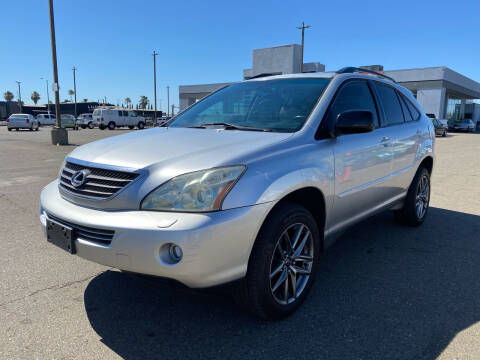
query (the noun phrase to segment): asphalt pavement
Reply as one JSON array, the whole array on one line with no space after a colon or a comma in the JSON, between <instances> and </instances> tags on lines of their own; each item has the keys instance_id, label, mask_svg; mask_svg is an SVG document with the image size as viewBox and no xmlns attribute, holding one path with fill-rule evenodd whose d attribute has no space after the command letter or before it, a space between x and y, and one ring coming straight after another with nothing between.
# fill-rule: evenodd
<instances>
[{"instance_id":1,"label":"asphalt pavement","mask_svg":"<svg viewBox=\"0 0 480 360\"><path fill-rule=\"evenodd\" d=\"M480 134L454 134L436 140L437 157L432 180L431 206L426 222L419 228L408 228L396 224L391 213L381 214L351 228L326 252L310 296L299 311L281 322L266 322L252 318L236 307L228 294L222 291L198 292L166 284L155 284L73 256L47 243L42 234L38 218L38 202L41 188L57 177L62 160L75 146L128 131L89 130L69 131L71 146L51 146L49 128L43 127L38 132L22 131L7 132L6 127L0 127L0 359L354 359L480 359Z\"/></svg>"}]
</instances>

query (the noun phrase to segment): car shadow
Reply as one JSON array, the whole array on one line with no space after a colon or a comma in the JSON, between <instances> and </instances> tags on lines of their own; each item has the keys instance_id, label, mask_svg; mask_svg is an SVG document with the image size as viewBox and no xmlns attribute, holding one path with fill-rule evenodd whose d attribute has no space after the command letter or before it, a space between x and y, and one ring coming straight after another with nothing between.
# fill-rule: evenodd
<instances>
[{"instance_id":1,"label":"car shadow","mask_svg":"<svg viewBox=\"0 0 480 360\"><path fill-rule=\"evenodd\" d=\"M276 322L266 322L248 316L235 306L228 295L214 292L200 292L167 285L152 286L146 282L116 271L108 271L99 275L90 282L85 291L84 300L89 321L103 343L124 359L183 359L194 358L289 359L293 358L358 359L436 359L458 333L480 320L480 248L478 244L480 229L480 216L431 207L425 225L418 228L410 228L397 225L390 213L381 214L351 228L328 250L319 267L316 281L309 296L301 308L289 318Z\"/></svg>"}]
</instances>

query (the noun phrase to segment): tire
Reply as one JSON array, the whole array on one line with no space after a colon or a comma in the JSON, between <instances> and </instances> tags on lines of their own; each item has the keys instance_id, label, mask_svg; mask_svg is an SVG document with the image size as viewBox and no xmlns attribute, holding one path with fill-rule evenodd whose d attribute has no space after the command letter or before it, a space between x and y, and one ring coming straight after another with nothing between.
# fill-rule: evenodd
<instances>
[{"instance_id":1,"label":"tire","mask_svg":"<svg viewBox=\"0 0 480 360\"><path fill-rule=\"evenodd\" d=\"M105 130L106 128L106 126L102 124L100 124L99 127L100 130Z\"/></svg>"},{"instance_id":2,"label":"tire","mask_svg":"<svg viewBox=\"0 0 480 360\"><path fill-rule=\"evenodd\" d=\"M422 167L418 169L418 170L410 186L402 209L394 211L395 219L401 224L415 227L421 225L424 221L428 212L430 196L430 173L426 168ZM421 182L426 180L426 188L424 187L425 182ZM422 209L417 208L417 206L422 206ZM421 200L421 204L417 203Z\"/></svg>"},{"instance_id":3,"label":"tire","mask_svg":"<svg viewBox=\"0 0 480 360\"><path fill-rule=\"evenodd\" d=\"M94 127L94 126L93 122L89 122L88 124L88 128L91 129L95 128Z\"/></svg>"},{"instance_id":4,"label":"tire","mask_svg":"<svg viewBox=\"0 0 480 360\"><path fill-rule=\"evenodd\" d=\"M442 135L442 137L446 137L447 136L447 132L445 129Z\"/></svg>"},{"instance_id":5,"label":"tire","mask_svg":"<svg viewBox=\"0 0 480 360\"><path fill-rule=\"evenodd\" d=\"M7 128L8 131L11 131L13 129L11 128Z\"/></svg>"},{"instance_id":6,"label":"tire","mask_svg":"<svg viewBox=\"0 0 480 360\"><path fill-rule=\"evenodd\" d=\"M81 125L82 130L83 129L86 129L87 126L85 125Z\"/></svg>"},{"instance_id":7,"label":"tire","mask_svg":"<svg viewBox=\"0 0 480 360\"><path fill-rule=\"evenodd\" d=\"M109 122L108 125L108 129L111 130L115 130L116 126L114 122Z\"/></svg>"},{"instance_id":8,"label":"tire","mask_svg":"<svg viewBox=\"0 0 480 360\"><path fill-rule=\"evenodd\" d=\"M134 126L133 125L129 125L128 127L130 130L134 129Z\"/></svg>"},{"instance_id":9,"label":"tire","mask_svg":"<svg viewBox=\"0 0 480 360\"><path fill-rule=\"evenodd\" d=\"M33 131L33 123L32 125L29 129L29 131Z\"/></svg>"},{"instance_id":10,"label":"tire","mask_svg":"<svg viewBox=\"0 0 480 360\"><path fill-rule=\"evenodd\" d=\"M39 126L38 123L35 129L35 131L39 131Z\"/></svg>"},{"instance_id":11,"label":"tire","mask_svg":"<svg viewBox=\"0 0 480 360\"><path fill-rule=\"evenodd\" d=\"M291 203L285 203L278 206L268 217L258 234L250 256L246 277L235 284L233 290L234 299L243 308L258 317L268 320L281 319L293 313L304 301L312 285L321 247L319 231L315 219L304 207ZM289 243L285 233L289 234L290 241L290 248L302 226L304 226L294 247L304 259L294 261L294 252L287 255L281 250L286 250ZM295 282L296 296L293 295L294 278ZM285 298L285 288L288 290Z\"/></svg>"},{"instance_id":12,"label":"tire","mask_svg":"<svg viewBox=\"0 0 480 360\"><path fill-rule=\"evenodd\" d=\"M140 130L144 129L145 125L145 123L141 121L137 124L137 128Z\"/></svg>"}]
</instances>

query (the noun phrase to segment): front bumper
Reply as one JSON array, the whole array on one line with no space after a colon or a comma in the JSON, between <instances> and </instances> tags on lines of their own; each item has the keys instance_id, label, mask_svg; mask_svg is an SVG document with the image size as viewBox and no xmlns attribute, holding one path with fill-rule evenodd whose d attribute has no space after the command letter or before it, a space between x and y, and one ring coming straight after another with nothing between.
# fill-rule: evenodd
<instances>
[{"instance_id":1,"label":"front bumper","mask_svg":"<svg viewBox=\"0 0 480 360\"><path fill-rule=\"evenodd\" d=\"M115 232L110 244L106 245L83 239L79 236L75 241L78 256L105 265L128 271L170 278L178 281L190 287L207 287L226 283L245 276L247 269L249 256L258 231L272 203L268 203L222 211L201 214L145 211L101 211L78 206L62 198L58 190L58 181L54 181L45 187L41 193L40 220L45 235L46 233L46 220L49 215L72 224L97 229L111 230ZM160 248L166 243L174 243L183 249L183 259L178 263L173 265L165 262L160 255Z\"/></svg>"}]
</instances>

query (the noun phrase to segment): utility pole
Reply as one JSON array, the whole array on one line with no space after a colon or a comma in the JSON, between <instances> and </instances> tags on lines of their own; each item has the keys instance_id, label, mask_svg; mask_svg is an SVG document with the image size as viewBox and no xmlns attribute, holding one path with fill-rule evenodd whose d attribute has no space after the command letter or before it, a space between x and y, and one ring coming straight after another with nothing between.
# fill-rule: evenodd
<instances>
[{"instance_id":1,"label":"utility pole","mask_svg":"<svg viewBox=\"0 0 480 360\"><path fill-rule=\"evenodd\" d=\"M51 43L52 53L53 73L54 79L53 88L55 96L56 118L56 124L51 132L51 136L52 144L57 145L68 145L68 135L67 130L61 127L61 114L60 110L59 89L58 78L56 49L55 30L54 17L53 0L48 0L49 6L50 23Z\"/></svg>"},{"instance_id":2,"label":"utility pole","mask_svg":"<svg viewBox=\"0 0 480 360\"><path fill-rule=\"evenodd\" d=\"M156 56L159 54L154 51L152 55L153 55L153 61L154 79L154 126L157 126L157 103L156 84Z\"/></svg>"},{"instance_id":3,"label":"utility pole","mask_svg":"<svg viewBox=\"0 0 480 360\"><path fill-rule=\"evenodd\" d=\"M50 107L49 92L48 83L48 79L44 79L43 77L39 79L47 81L46 82L47 101L47 110L49 116L50 114Z\"/></svg>"},{"instance_id":4,"label":"utility pole","mask_svg":"<svg viewBox=\"0 0 480 360\"><path fill-rule=\"evenodd\" d=\"M173 118L174 114L174 107L175 107L173 103L171 106L171 115Z\"/></svg>"},{"instance_id":5,"label":"utility pole","mask_svg":"<svg viewBox=\"0 0 480 360\"><path fill-rule=\"evenodd\" d=\"M169 86L167 86L167 119L169 116L169 109L170 105L169 100Z\"/></svg>"},{"instance_id":6,"label":"utility pole","mask_svg":"<svg viewBox=\"0 0 480 360\"><path fill-rule=\"evenodd\" d=\"M16 82L18 86L18 100L19 108L19 112L22 113L22 109L21 92L20 86L21 82L20 81L16 81Z\"/></svg>"},{"instance_id":7,"label":"utility pole","mask_svg":"<svg viewBox=\"0 0 480 360\"><path fill-rule=\"evenodd\" d=\"M75 66L72 68L73 72L74 88L74 112L75 120L77 117L77 99L76 94L77 96L76 85L76 72L77 68Z\"/></svg>"},{"instance_id":8,"label":"utility pole","mask_svg":"<svg viewBox=\"0 0 480 360\"><path fill-rule=\"evenodd\" d=\"M312 26L308 25L305 26L304 22L302 22L302 26L301 27L297 27L297 29L301 29L302 31L301 48L301 52L300 69L300 73L304 72L303 71L303 66L304 48L304 30L309 28Z\"/></svg>"}]
</instances>

